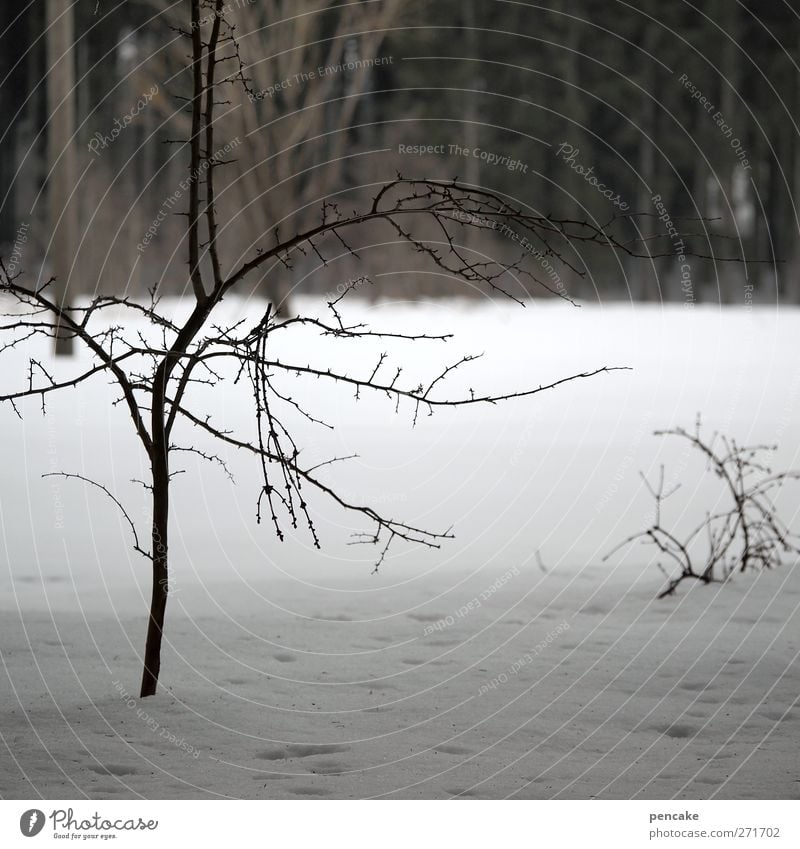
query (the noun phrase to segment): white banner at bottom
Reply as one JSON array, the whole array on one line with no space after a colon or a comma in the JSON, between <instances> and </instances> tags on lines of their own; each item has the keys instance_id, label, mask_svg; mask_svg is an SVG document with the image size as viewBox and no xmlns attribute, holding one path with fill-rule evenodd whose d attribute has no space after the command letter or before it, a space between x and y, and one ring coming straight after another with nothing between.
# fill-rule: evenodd
<instances>
[{"instance_id":1,"label":"white banner at bottom","mask_svg":"<svg viewBox=\"0 0 800 849\"><path fill-rule=\"evenodd\" d=\"M796 801L723 801L685 802L663 801L459 801L454 804L434 801L226 801L30 801L0 801L0 847L11 847L93 842L116 846L168 847L178 849L185 846L264 847L319 847L323 849L410 849L440 845L462 849L519 847L613 847L619 849L651 847L770 847L782 849L800 848L800 803Z\"/></svg>"}]
</instances>

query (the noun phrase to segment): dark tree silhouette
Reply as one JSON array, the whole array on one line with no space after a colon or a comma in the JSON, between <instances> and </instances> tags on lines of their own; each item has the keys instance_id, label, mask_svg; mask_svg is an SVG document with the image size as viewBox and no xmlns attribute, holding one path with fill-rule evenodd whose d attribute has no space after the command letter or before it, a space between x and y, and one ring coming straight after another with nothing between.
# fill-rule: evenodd
<instances>
[{"instance_id":1,"label":"dark tree silhouette","mask_svg":"<svg viewBox=\"0 0 800 849\"><path fill-rule=\"evenodd\" d=\"M0 395L19 414L18 400L39 396L43 410L47 396L99 376L115 380L150 466L149 492L152 498L152 524L149 548L136 534L135 526L119 500L103 485L89 480L111 497L131 526L135 548L152 562L152 595L145 649L141 696L156 693L169 584L169 529L171 458L176 451L189 451L225 467L223 458L196 445L177 442L176 429L198 433L249 454L258 462L263 478L257 509L283 538L285 526L306 526L316 546L319 542L307 497L312 492L365 519L370 529L356 540L378 546L377 569L393 541L404 540L437 548L451 533L419 528L348 499L318 477L319 466L304 466L286 417L289 410L324 426L324 421L281 390L279 375L307 376L334 383L357 393L377 393L408 405L413 417L440 407L486 404L535 395L571 381L610 371L607 367L594 368L554 382L504 394L469 392L464 398L443 393L446 378L474 358L465 356L436 370L427 385L404 384L401 367L389 373L383 357L359 374L319 364L286 361L271 354L270 339L304 325L335 339L381 338L391 342L434 343L450 337L408 333L383 333L346 322L339 307L354 283L328 304L329 318L277 315L270 304L254 327L245 328L245 318L227 327L214 323L215 310L222 300L269 263L282 262L289 266L298 253L315 255L322 265L334 250L355 253L347 239L360 228L383 226L446 274L517 299L508 287L522 277L569 301L566 293L554 291L526 267L544 259L569 265L564 246L593 246L651 259L650 251L638 254L632 244L618 241L607 228L584 221L555 219L532 214L497 194L455 181L392 179L382 184L360 210L344 212L333 198L323 204L319 224L288 237L280 237L277 225L251 257L228 268L223 260L216 212L215 173L227 163L215 151L217 93L221 86L249 85L239 54L233 26L225 19L223 1L187 0L191 7L190 27L182 33L191 45L192 92L185 102L192 120L187 142L190 189L187 211L188 277L186 288L193 305L187 318L170 318L153 288L149 302L98 294L82 306L63 306L51 282L32 289L0 262L0 292L15 301L0 329L7 339L0 352L40 339L68 338L84 346L92 356L92 365L65 379L54 379L42 361L30 356L26 381L18 390ZM192 407L192 388L219 382L225 362L234 364L236 378L251 381L257 437L250 440L222 429L207 411ZM515 255L506 259L487 259L463 248L465 232L489 227L509 236L503 241ZM148 322L148 334L105 321L110 309ZM434 240L419 231L426 226L437 234Z\"/></svg>"},{"instance_id":2,"label":"dark tree silhouette","mask_svg":"<svg viewBox=\"0 0 800 849\"><path fill-rule=\"evenodd\" d=\"M693 432L680 428L654 432L658 436L675 436L685 440L706 458L708 470L723 482L728 503L725 509L706 514L703 520L687 533L681 535L665 526L662 514L662 504L680 488L680 482L665 491L664 468L660 469L658 485L653 486L642 473L642 478L655 503L654 519L650 527L629 537L607 555L604 561L621 548L638 540L654 546L666 562L657 561L668 582L658 599L671 595L684 580L696 580L706 584L725 581L734 573L760 568L769 569L780 565L784 555L800 556L800 540L779 517L774 498L787 481L800 480L800 472L790 471L774 474L766 459L777 447L768 445L741 446L734 440L717 433L703 438L699 417Z\"/></svg>"}]
</instances>

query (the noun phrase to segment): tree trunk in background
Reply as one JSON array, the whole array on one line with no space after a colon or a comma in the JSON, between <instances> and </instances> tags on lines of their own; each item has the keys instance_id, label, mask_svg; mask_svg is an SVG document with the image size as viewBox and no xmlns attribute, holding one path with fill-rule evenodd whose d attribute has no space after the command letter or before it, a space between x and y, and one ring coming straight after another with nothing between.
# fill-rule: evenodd
<instances>
[{"instance_id":1,"label":"tree trunk in background","mask_svg":"<svg viewBox=\"0 0 800 849\"><path fill-rule=\"evenodd\" d=\"M776 260L771 267L773 274L773 287L772 298L783 301L789 294L790 258L786 253L790 243L785 237L787 216L794 214L788 209L784 200L791 189L792 176L791 153L783 143L786 134L776 131L770 139L774 153L767 147L765 176L766 194L766 210L767 224L764 256Z\"/></svg>"},{"instance_id":2,"label":"tree trunk in background","mask_svg":"<svg viewBox=\"0 0 800 849\"><path fill-rule=\"evenodd\" d=\"M657 131L657 70L652 60L644 60L646 64L642 83L644 90L641 94L641 114L638 136L639 149L638 166L639 173L636 212L650 213L654 211L652 198L654 194L662 194L656 183L656 150L654 142ZM662 290L659 279L659 260L644 261L635 259L629 264L631 276L636 284L632 289L633 299L652 302L661 300ZM647 240L658 233L658 220L650 215L646 215L638 220L640 234L646 253L662 253L661 248L652 252L653 242ZM656 55L656 30L649 26L644 33L644 51ZM663 247L664 241L656 243ZM665 243L671 245L671 240Z\"/></svg>"},{"instance_id":3,"label":"tree trunk in background","mask_svg":"<svg viewBox=\"0 0 800 849\"><path fill-rule=\"evenodd\" d=\"M49 247L47 252L52 276L57 278L50 295L63 307L69 306L69 290L70 274L76 243L76 204L69 199L75 187L76 164L73 139L75 119L74 114L74 95L75 91L73 11L71 0L47 0L47 103L49 120L47 127L49 177L47 191L49 218ZM71 355L73 350L73 339L59 332L55 342L55 354L60 355Z\"/></svg>"},{"instance_id":4,"label":"tree trunk in background","mask_svg":"<svg viewBox=\"0 0 800 849\"><path fill-rule=\"evenodd\" d=\"M0 108L5 116L13 116L23 104L27 86L22 84L20 71L14 76L14 66L19 62L24 67L24 52L26 41L20 36L24 21L17 24L16 31L11 28L17 12L10 3L0 7L0 30L4 35L7 43L0 56L0 79L4 79L5 83L0 89ZM11 187L5 203L0 206L0 244L7 242L14 242L19 224L16 216L18 187L13 185L18 162L20 127L21 122L18 118L14 125L2 128L5 135L3 155L0 159L0 186L5 193L7 187Z\"/></svg>"},{"instance_id":5,"label":"tree trunk in background","mask_svg":"<svg viewBox=\"0 0 800 849\"><path fill-rule=\"evenodd\" d=\"M288 281L285 276L289 272L282 268L279 270L274 270L269 278L264 279L263 291L273 308L272 311L275 316L281 318L290 318L294 313L292 306L292 291ZM276 274L281 276L276 278Z\"/></svg>"},{"instance_id":6,"label":"tree trunk in background","mask_svg":"<svg viewBox=\"0 0 800 849\"><path fill-rule=\"evenodd\" d=\"M800 215L800 146L788 121L786 130L790 133L791 151L791 165L790 188L792 193L789 216L786 233L793 247L792 257L787 256L787 262L785 286L787 300L794 304L800 304L800 223L798 219ZM799 114L800 102L800 80L797 75L793 75L792 79L794 111L795 115Z\"/></svg>"},{"instance_id":7,"label":"tree trunk in background","mask_svg":"<svg viewBox=\"0 0 800 849\"><path fill-rule=\"evenodd\" d=\"M704 109L695 107L695 119L692 131L693 141L696 146L692 166L692 205L688 213L690 217L705 219L709 218L708 166L701 153L708 149L707 145L709 117ZM707 281L706 276L707 270L701 267L699 263L692 263L692 290L690 294L682 292L678 297L685 303L689 298L694 298L694 303L701 303ZM705 223L700 230L705 233L709 231L710 226Z\"/></svg>"},{"instance_id":8,"label":"tree trunk in background","mask_svg":"<svg viewBox=\"0 0 800 849\"><path fill-rule=\"evenodd\" d=\"M724 21L727 36L724 40L722 57L720 111L726 124L733 128L733 133L738 134L744 130L739 121L737 105L740 82L739 70L744 60L737 45L740 39L741 21L738 5L718 0L718 22ZM735 156L726 138L722 135L719 146L718 174L721 190L722 232L727 235L735 235L737 231L733 182ZM735 263L717 263L720 302L725 303L743 302L743 269Z\"/></svg>"},{"instance_id":9,"label":"tree trunk in background","mask_svg":"<svg viewBox=\"0 0 800 849\"><path fill-rule=\"evenodd\" d=\"M477 101L479 96L477 93L465 93L466 103L464 119L464 145L472 151L479 146L479 134ZM463 4L464 43L467 49L465 55L471 59L477 59L479 54L474 7L472 3L468 2ZM480 160L470 155L466 160L464 178L467 184L475 186L480 186ZM467 88L477 90L481 89L481 80L479 72L479 66L477 62L468 62L469 72L467 79ZM466 228L463 237L463 241L466 247L471 248L476 241L475 234L471 228Z\"/></svg>"},{"instance_id":10,"label":"tree trunk in background","mask_svg":"<svg viewBox=\"0 0 800 849\"><path fill-rule=\"evenodd\" d=\"M554 7L559 13L558 39L564 44L557 54L559 72L564 84L558 90L562 95L554 97L556 108L563 116L564 136L555 140L555 150L563 142L570 144L577 150L581 165L586 168L598 165L594 145L588 141L589 137L585 131L589 124L586 106L586 96L580 89L582 83L580 62L583 27L574 18L586 17L585 0L558 0ZM587 217L587 182L562 163L560 169L557 162L556 177L561 189L557 194L558 208L554 211L557 216L581 220ZM594 297L594 292L587 289L588 281L564 268L562 276L571 295L579 297ZM581 261L575 253L568 253L575 267L580 267Z\"/></svg>"},{"instance_id":11,"label":"tree trunk in background","mask_svg":"<svg viewBox=\"0 0 800 849\"><path fill-rule=\"evenodd\" d=\"M767 259L773 257L770 244L769 221L769 209L762 209L761 205L757 203L756 208L754 232L754 257ZM769 153L762 133L755 133L753 137L752 179L758 187L767 185L769 174ZM765 295L767 302L772 302L775 296L776 286L776 267L774 263L758 266L758 289Z\"/></svg>"}]
</instances>

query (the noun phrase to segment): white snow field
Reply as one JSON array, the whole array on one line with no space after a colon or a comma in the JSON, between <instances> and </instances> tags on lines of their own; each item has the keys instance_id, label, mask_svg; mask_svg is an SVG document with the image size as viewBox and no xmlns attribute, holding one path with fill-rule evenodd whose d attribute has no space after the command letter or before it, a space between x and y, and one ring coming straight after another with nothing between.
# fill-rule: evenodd
<instances>
[{"instance_id":1,"label":"white snow field","mask_svg":"<svg viewBox=\"0 0 800 849\"><path fill-rule=\"evenodd\" d=\"M796 356L800 314L796 309L528 304L445 301L418 305L353 300L344 315L382 330L456 333L450 343L392 344L320 340L311 333L287 334L276 347L285 361L339 364L368 376L380 351L389 350L412 386L466 352L486 353L453 379L451 391L511 391L603 365L632 367L503 405L442 410L411 427L413 410L378 396L355 402L350 391L307 379L285 381L293 396L337 426L333 433L292 418L309 463L359 452L359 459L326 468L326 478L350 497L398 518L457 534L438 551L398 543L377 574L371 574L376 551L346 544L364 523L309 494L323 548L318 552L301 528L280 544L268 524L255 525L258 470L234 449L219 447L237 482L188 454L174 485L171 548L173 578L159 695L137 699L149 588L148 564L131 550L129 528L103 493L72 480L40 477L53 470L84 474L106 485L123 501L144 537L148 522L146 493L130 479L146 477L145 459L113 388L101 380L50 399L46 418L35 400L23 405L23 422L4 408L0 516L3 538L0 578L0 798L505 798L799 798L800 572L794 563L712 587L682 585L674 598L654 600L664 581L648 548L630 548L603 562L604 553L647 522L652 506L637 472L655 473L663 462L668 479L684 484L667 504L666 520L685 528L719 503L722 491L681 443L651 436L653 429L694 423L695 416L744 442L779 444L774 468L800 468L800 370ZM248 387L221 386L196 393L195 408L243 434L252 434ZM21 354L3 354L0 384L4 390L26 380ZM800 530L800 490L787 487L781 502L782 516ZM40 348L48 370L63 375L80 363L56 363ZM227 317L258 308L231 300ZM175 441L190 446L197 435L185 427Z\"/></svg>"}]
</instances>

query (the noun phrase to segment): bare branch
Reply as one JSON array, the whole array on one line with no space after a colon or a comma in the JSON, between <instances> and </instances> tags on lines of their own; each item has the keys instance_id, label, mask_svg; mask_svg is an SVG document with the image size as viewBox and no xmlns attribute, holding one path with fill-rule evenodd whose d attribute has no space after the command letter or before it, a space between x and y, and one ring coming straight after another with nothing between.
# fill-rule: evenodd
<instances>
[{"instance_id":1,"label":"bare branch","mask_svg":"<svg viewBox=\"0 0 800 849\"><path fill-rule=\"evenodd\" d=\"M118 507L124 518L130 528L134 542L133 549L148 559L152 556L150 552L143 549L140 545L135 525L129 514L119 500L103 485L89 478L79 474L62 472L51 472L42 474L42 478L53 477L62 477L66 479L75 479L86 483L102 491Z\"/></svg>"}]
</instances>

